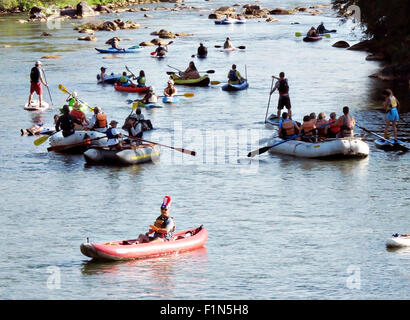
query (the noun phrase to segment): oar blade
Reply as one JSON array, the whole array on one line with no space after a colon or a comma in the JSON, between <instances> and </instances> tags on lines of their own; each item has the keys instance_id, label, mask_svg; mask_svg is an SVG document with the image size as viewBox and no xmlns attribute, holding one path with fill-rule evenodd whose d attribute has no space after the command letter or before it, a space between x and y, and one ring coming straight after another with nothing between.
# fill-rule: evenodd
<instances>
[{"instance_id":1,"label":"oar blade","mask_svg":"<svg viewBox=\"0 0 410 320\"><path fill-rule=\"evenodd\" d=\"M249 157L253 157L264 153L268 151L272 146L265 146L267 147L263 147L257 150L250 152L249 152L247 156Z\"/></svg>"},{"instance_id":2,"label":"oar blade","mask_svg":"<svg viewBox=\"0 0 410 320\"><path fill-rule=\"evenodd\" d=\"M194 93L190 92L186 93L183 94L184 97L188 97L189 98L194 97Z\"/></svg>"},{"instance_id":3,"label":"oar blade","mask_svg":"<svg viewBox=\"0 0 410 320\"><path fill-rule=\"evenodd\" d=\"M245 48L246 50L246 46L239 46L236 48L244 50Z\"/></svg>"},{"instance_id":4,"label":"oar blade","mask_svg":"<svg viewBox=\"0 0 410 320\"><path fill-rule=\"evenodd\" d=\"M302 36L302 33L300 32L295 32L295 36L298 37Z\"/></svg>"},{"instance_id":5,"label":"oar blade","mask_svg":"<svg viewBox=\"0 0 410 320\"><path fill-rule=\"evenodd\" d=\"M211 85L217 85L221 83L220 81L211 81L211 83L210 81Z\"/></svg>"},{"instance_id":6,"label":"oar blade","mask_svg":"<svg viewBox=\"0 0 410 320\"><path fill-rule=\"evenodd\" d=\"M45 142L46 141L47 141L50 136L43 136L33 141L34 145L38 146Z\"/></svg>"}]
</instances>

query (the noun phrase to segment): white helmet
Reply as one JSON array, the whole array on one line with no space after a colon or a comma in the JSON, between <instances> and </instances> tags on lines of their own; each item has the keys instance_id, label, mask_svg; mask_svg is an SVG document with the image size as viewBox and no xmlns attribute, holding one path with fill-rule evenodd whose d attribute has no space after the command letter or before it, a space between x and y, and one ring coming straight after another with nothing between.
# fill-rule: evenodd
<instances>
[{"instance_id":1,"label":"white helmet","mask_svg":"<svg viewBox=\"0 0 410 320\"><path fill-rule=\"evenodd\" d=\"M37 61L36 61L35 65L38 66L38 65L42 65L41 61L39 60Z\"/></svg>"},{"instance_id":2,"label":"white helmet","mask_svg":"<svg viewBox=\"0 0 410 320\"><path fill-rule=\"evenodd\" d=\"M168 84L174 84L174 81L171 79L169 79L168 82Z\"/></svg>"},{"instance_id":3,"label":"white helmet","mask_svg":"<svg viewBox=\"0 0 410 320\"><path fill-rule=\"evenodd\" d=\"M78 94L76 94L78 93L74 91L72 94L73 97L76 98Z\"/></svg>"},{"instance_id":4,"label":"white helmet","mask_svg":"<svg viewBox=\"0 0 410 320\"><path fill-rule=\"evenodd\" d=\"M149 91L154 92L155 91L155 87L154 86L150 86L149 89Z\"/></svg>"}]
</instances>

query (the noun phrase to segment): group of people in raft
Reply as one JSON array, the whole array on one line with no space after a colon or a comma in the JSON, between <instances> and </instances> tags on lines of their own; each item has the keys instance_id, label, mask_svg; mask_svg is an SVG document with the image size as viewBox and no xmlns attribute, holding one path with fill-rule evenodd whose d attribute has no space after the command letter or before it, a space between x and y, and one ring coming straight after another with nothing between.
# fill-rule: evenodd
<instances>
[{"instance_id":1,"label":"group of people in raft","mask_svg":"<svg viewBox=\"0 0 410 320\"><path fill-rule=\"evenodd\" d=\"M271 76L277 80L270 93L271 96L278 89L279 95L277 110L277 118L279 119L283 108L286 107L287 112L283 112L282 117L279 122L279 136L284 139L291 139L302 133L302 137L296 138L308 142L316 142L328 138L334 138L353 137L354 129L356 122L354 118L349 112L349 107L343 107L343 114L338 119L336 113L332 112L329 119L326 121L326 114L322 112L316 117L315 112L304 116L302 124L292 120L291 105L289 94L289 84L284 72L280 72L279 77ZM397 142L397 123L399 119L399 110L400 104L397 98L395 98L391 89L387 89L382 92L384 99L384 105L386 125L384 132L384 138L390 139L389 129L391 124L393 129L394 141Z\"/></svg>"}]
</instances>

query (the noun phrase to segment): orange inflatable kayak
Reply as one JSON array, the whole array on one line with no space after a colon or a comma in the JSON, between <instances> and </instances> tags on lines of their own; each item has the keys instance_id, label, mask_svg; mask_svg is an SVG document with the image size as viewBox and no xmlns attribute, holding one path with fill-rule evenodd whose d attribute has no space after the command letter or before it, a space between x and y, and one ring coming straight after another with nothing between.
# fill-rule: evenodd
<instances>
[{"instance_id":1,"label":"orange inflatable kayak","mask_svg":"<svg viewBox=\"0 0 410 320\"><path fill-rule=\"evenodd\" d=\"M85 256L98 260L109 260L113 261L139 259L165 255L198 249L204 246L208 238L207 230L202 226L199 227L175 233L173 238L175 240L160 242L135 244L136 240L122 240L98 243L92 243L88 242L81 244L80 249Z\"/></svg>"}]
</instances>

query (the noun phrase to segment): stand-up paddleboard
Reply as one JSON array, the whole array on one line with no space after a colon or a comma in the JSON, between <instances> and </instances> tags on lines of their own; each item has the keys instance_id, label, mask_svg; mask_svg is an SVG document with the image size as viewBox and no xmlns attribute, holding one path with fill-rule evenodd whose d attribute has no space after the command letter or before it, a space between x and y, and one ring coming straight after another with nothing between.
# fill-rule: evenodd
<instances>
[{"instance_id":1,"label":"stand-up paddleboard","mask_svg":"<svg viewBox=\"0 0 410 320\"><path fill-rule=\"evenodd\" d=\"M39 105L39 101L37 100L32 100L29 106L28 103L25 104L24 109L30 111L43 111L48 109L49 108L49 104L47 102L43 100L41 106Z\"/></svg>"}]
</instances>

